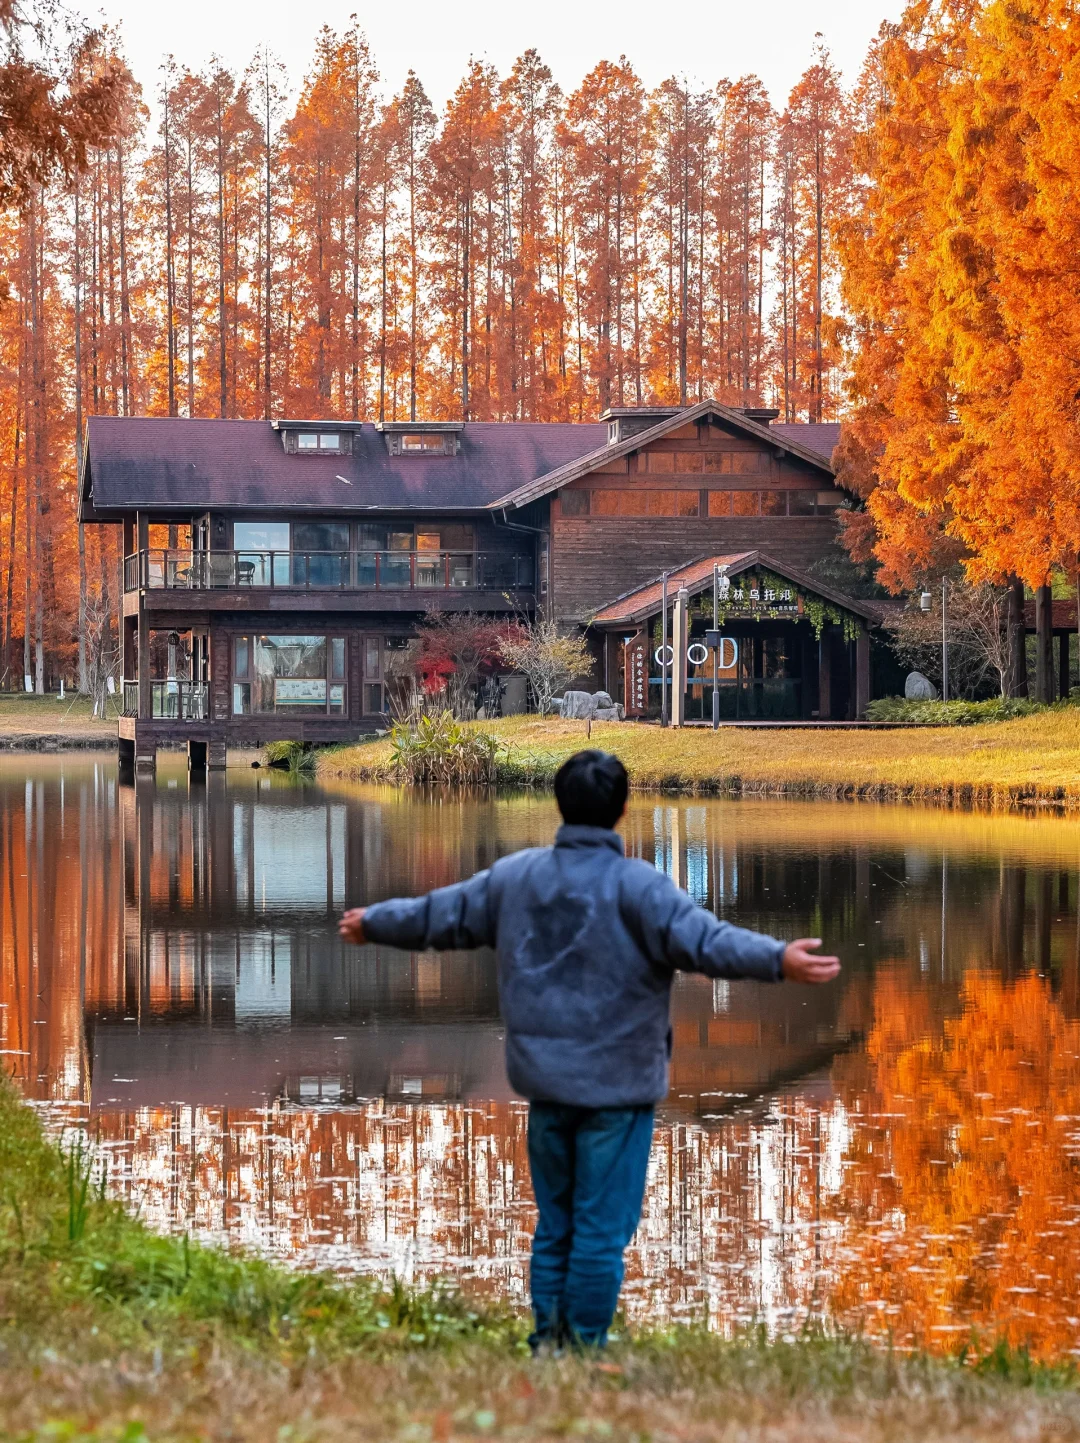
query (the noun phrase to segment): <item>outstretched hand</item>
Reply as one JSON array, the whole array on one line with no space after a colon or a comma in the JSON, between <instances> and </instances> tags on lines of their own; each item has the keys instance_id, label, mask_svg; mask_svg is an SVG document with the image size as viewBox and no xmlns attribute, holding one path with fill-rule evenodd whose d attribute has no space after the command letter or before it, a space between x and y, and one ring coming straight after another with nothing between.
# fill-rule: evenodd
<instances>
[{"instance_id":1,"label":"outstretched hand","mask_svg":"<svg viewBox=\"0 0 1080 1443\"><path fill-rule=\"evenodd\" d=\"M840 973L841 965L838 957L818 955L816 951L821 945L821 939L804 938L795 940L786 946L782 960L782 974L785 980L807 984L820 984L832 981Z\"/></svg>"},{"instance_id":2,"label":"outstretched hand","mask_svg":"<svg viewBox=\"0 0 1080 1443\"><path fill-rule=\"evenodd\" d=\"M361 946L365 941L363 922L366 908L361 907L351 909L344 914L339 921L339 934L343 940Z\"/></svg>"}]
</instances>

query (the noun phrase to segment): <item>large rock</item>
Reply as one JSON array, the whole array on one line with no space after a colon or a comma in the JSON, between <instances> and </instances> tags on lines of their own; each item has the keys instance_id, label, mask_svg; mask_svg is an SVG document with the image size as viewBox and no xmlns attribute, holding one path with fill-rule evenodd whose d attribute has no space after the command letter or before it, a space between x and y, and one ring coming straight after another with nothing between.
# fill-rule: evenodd
<instances>
[{"instance_id":1,"label":"large rock","mask_svg":"<svg viewBox=\"0 0 1080 1443\"><path fill-rule=\"evenodd\" d=\"M565 719L587 719L593 716L595 709L595 702L592 694L582 691L567 691L562 699L561 714Z\"/></svg>"},{"instance_id":2,"label":"large rock","mask_svg":"<svg viewBox=\"0 0 1080 1443\"><path fill-rule=\"evenodd\" d=\"M623 720L623 708L614 702L610 695L603 691L592 694L582 691L569 691L561 698L555 698L552 703L553 709L565 719Z\"/></svg>"},{"instance_id":3,"label":"large rock","mask_svg":"<svg viewBox=\"0 0 1080 1443\"><path fill-rule=\"evenodd\" d=\"M923 701L936 700L939 696L936 688L925 675L914 670L907 677L905 683L905 699L915 701Z\"/></svg>"}]
</instances>

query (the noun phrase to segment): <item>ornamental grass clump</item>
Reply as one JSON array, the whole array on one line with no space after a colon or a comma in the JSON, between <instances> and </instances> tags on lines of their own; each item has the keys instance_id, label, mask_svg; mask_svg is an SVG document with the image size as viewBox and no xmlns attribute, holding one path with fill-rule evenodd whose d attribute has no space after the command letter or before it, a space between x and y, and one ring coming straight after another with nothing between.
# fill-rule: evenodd
<instances>
[{"instance_id":1,"label":"ornamental grass clump","mask_svg":"<svg viewBox=\"0 0 1080 1443\"><path fill-rule=\"evenodd\" d=\"M410 784L441 785L482 785L494 783L498 776L500 745L496 738L484 731L466 726L457 721L448 709L434 716L419 714L393 725L390 736L391 754L388 771L394 780Z\"/></svg>"}]
</instances>

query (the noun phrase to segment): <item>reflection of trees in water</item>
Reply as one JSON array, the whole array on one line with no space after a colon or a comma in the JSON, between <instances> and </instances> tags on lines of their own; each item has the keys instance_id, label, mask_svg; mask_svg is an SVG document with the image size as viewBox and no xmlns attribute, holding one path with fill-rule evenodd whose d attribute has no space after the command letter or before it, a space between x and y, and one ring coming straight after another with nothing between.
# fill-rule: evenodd
<instances>
[{"instance_id":1,"label":"reflection of trees in water","mask_svg":"<svg viewBox=\"0 0 1080 1443\"><path fill-rule=\"evenodd\" d=\"M1053 997L1049 979L1031 974L1010 982L990 972L968 971L959 990L957 1014L939 1022L898 970L880 975L875 990L875 1022L863 1053L839 1061L833 1073L840 1095L859 1124L852 1129L843 1187L831 1201L830 1213L844 1228L831 1304L838 1313L861 1317L869 1327L933 1347L954 1344L972 1329L1048 1356L1073 1352L1080 1328L1080 1026Z\"/></svg>"},{"instance_id":2,"label":"reflection of trees in water","mask_svg":"<svg viewBox=\"0 0 1080 1443\"><path fill-rule=\"evenodd\" d=\"M533 1214L525 1154L525 1108L519 1104L466 1107L436 1103L411 1106L380 1104L339 1110L273 1109L266 1113L230 1113L217 1109L180 1109L103 1115L92 1122L108 1152L113 1190L139 1201L143 1217L156 1227L235 1239L313 1265L423 1277L456 1276L524 1298ZM763 1315L775 1321L800 1315L821 1293L831 1223L821 1219L821 1200L835 1185L843 1114L798 1098L776 1099L769 1118L732 1118L717 1126L664 1122L658 1126L643 1221L628 1258L626 1305L631 1318L702 1317L725 1327Z\"/></svg>"}]
</instances>

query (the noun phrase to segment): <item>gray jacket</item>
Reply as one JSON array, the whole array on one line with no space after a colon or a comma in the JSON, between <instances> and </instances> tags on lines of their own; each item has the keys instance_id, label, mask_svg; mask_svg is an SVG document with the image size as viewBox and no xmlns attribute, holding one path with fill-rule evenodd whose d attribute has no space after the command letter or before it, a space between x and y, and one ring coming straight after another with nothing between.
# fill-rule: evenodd
<instances>
[{"instance_id":1,"label":"gray jacket","mask_svg":"<svg viewBox=\"0 0 1080 1443\"><path fill-rule=\"evenodd\" d=\"M718 920L647 862L625 858L621 836L606 828L562 825L553 847L523 850L506 857L466 881L415 898L383 901L366 909L363 929L370 940L409 949L496 947L509 1082L525 1098L588 1107L619 1107L652 1104L667 1095L670 1046L669 995L676 968L721 978L780 981L784 943Z\"/></svg>"}]
</instances>

